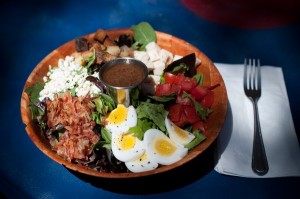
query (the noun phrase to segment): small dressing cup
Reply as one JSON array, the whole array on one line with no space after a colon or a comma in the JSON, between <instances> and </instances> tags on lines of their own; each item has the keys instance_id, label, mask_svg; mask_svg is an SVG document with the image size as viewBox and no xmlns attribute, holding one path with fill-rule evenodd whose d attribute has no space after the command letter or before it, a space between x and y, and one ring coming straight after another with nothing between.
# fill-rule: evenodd
<instances>
[{"instance_id":1,"label":"small dressing cup","mask_svg":"<svg viewBox=\"0 0 300 199\"><path fill-rule=\"evenodd\" d=\"M117 104L122 104L127 107L131 105L131 101L137 90L139 90L143 81L147 78L148 74L148 68L143 62L136 59L130 58L116 58L106 63L100 68L99 77L100 81L103 83L107 91Z\"/></svg>"}]
</instances>

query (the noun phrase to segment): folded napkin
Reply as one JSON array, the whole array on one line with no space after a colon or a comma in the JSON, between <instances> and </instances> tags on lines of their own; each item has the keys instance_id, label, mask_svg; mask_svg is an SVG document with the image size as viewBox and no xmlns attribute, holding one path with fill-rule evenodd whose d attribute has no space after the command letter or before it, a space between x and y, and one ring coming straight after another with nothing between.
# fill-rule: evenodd
<instances>
[{"instance_id":1,"label":"folded napkin","mask_svg":"<svg viewBox=\"0 0 300 199\"><path fill-rule=\"evenodd\" d=\"M258 103L259 114L262 134L269 166L269 172L263 176L256 175L252 170L251 165L254 128L254 121L253 106L249 99L245 96L243 88L243 78L244 66L240 64L231 65L227 64L215 63L224 80L227 90L229 102L227 117L223 128L218 139L216 171L223 174L245 177L262 178L293 176L300 176L300 153L299 146L290 109L289 102L281 67L265 66L261 66L262 88L262 93Z\"/></svg>"}]
</instances>

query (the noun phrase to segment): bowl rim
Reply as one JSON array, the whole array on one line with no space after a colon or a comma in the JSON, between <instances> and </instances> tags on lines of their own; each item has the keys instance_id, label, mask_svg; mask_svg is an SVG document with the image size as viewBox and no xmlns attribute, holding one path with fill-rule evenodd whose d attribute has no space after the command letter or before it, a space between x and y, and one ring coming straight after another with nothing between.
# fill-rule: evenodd
<instances>
[{"instance_id":1,"label":"bowl rim","mask_svg":"<svg viewBox=\"0 0 300 199\"><path fill-rule=\"evenodd\" d=\"M74 171L91 176L103 178L110 178L114 179L125 178L138 178L157 174L169 171L181 166L200 155L216 140L226 119L228 102L227 92L223 78L214 64L202 51L193 45L182 39L164 32L156 31L158 45L161 45L163 41L162 39L171 41L165 45L168 45L171 49L172 45L181 44L185 45L185 49L195 53L197 58L201 58L201 62L205 60L205 66L209 69L210 78L214 78L218 80L221 86L219 88L222 99L218 105L220 107L217 111L220 116L219 120L215 122L217 124L212 135L199 145L192 150L181 160L173 164L159 167L154 170L136 173L109 173L92 170L67 161L57 155L55 151L51 150L50 145L46 143L45 138L40 134L35 133L37 128L31 119L31 115L28 109L29 98L25 90L27 87L33 84L38 75L41 75L38 69L49 67L44 65L54 56L59 56L55 59L64 58L68 55L62 52L75 49L75 38L63 44L51 52L46 56L37 64L28 77L22 91L20 106L22 121L24 123L26 132L35 145L47 156L56 162ZM119 28L117 29L113 29L105 30L108 35L132 34L132 31L128 28ZM93 32L80 37L92 38L96 33ZM70 46L71 43L74 47Z\"/></svg>"}]
</instances>

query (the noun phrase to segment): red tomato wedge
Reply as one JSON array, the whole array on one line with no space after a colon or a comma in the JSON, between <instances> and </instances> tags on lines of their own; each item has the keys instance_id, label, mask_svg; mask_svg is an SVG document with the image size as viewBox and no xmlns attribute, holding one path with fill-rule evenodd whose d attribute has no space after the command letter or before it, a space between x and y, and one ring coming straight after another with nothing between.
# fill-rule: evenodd
<instances>
[{"instance_id":1,"label":"red tomato wedge","mask_svg":"<svg viewBox=\"0 0 300 199\"><path fill-rule=\"evenodd\" d=\"M182 94L179 94L178 96L177 94L176 103L183 105L188 105L192 106L193 104L193 103L190 98L185 97L184 99L182 96Z\"/></svg>"},{"instance_id":2,"label":"red tomato wedge","mask_svg":"<svg viewBox=\"0 0 300 199\"><path fill-rule=\"evenodd\" d=\"M209 90L206 88L202 86L199 85L195 87L191 90L191 94L197 101L201 101L203 97L207 94Z\"/></svg>"},{"instance_id":3,"label":"red tomato wedge","mask_svg":"<svg viewBox=\"0 0 300 199\"><path fill-rule=\"evenodd\" d=\"M171 84L172 86L177 85L174 90L175 90L179 92L179 93L183 91L190 92L193 88L197 86L197 82L196 78L192 78L186 77L182 74L179 74L175 75L171 73L167 72L164 75L164 77L165 81L163 85L166 84ZM165 90L163 91L168 90L172 88L167 89L167 85L166 88L162 89ZM182 89L178 90L178 85ZM169 93L167 92L162 92L165 93ZM158 93L160 94L160 90ZM159 89L161 89L160 87Z\"/></svg>"},{"instance_id":4,"label":"red tomato wedge","mask_svg":"<svg viewBox=\"0 0 300 199\"><path fill-rule=\"evenodd\" d=\"M158 84L156 87L155 95L158 96L172 94L170 93L171 91L171 84Z\"/></svg>"},{"instance_id":5,"label":"red tomato wedge","mask_svg":"<svg viewBox=\"0 0 300 199\"><path fill-rule=\"evenodd\" d=\"M202 119L200 117L197 113L194 107L193 106L189 106L185 105L184 108L184 113L187 118L187 120L189 124L193 124L198 121Z\"/></svg>"},{"instance_id":6,"label":"red tomato wedge","mask_svg":"<svg viewBox=\"0 0 300 199\"><path fill-rule=\"evenodd\" d=\"M174 81L176 77L177 76L173 74L168 72L166 72L164 73L165 83L169 83L170 84L174 83Z\"/></svg>"},{"instance_id":7,"label":"red tomato wedge","mask_svg":"<svg viewBox=\"0 0 300 199\"><path fill-rule=\"evenodd\" d=\"M185 77L183 74L177 74L174 79L173 84L180 84L184 81Z\"/></svg>"},{"instance_id":8,"label":"red tomato wedge","mask_svg":"<svg viewBox=\"0 0 300 199\"><path fill-rule=\"evenodd\" d=\"M183 91L190 92L193 88L197 86L197 80L195 78L191 78L185 77L184 79L180 84L182 88Z\"/></svg>"},{"instance_id":9,"label":"red tomato wedge","mask_svg":"<svg viewBox=\"0 0 300 199\"><path fill-rule=\"evenodd\" d=\"M193 124L192 129L193 132L198 129L199 129L201 133L205 134L207 128L207 124L204 122L200 120L201 121L197 121L197 122Z\"/></svg>"},{"instance_id":10,"label":"red tomato wedge","mask_svg":"<svg viewBox=\"0 0 300 199\"><path fill-rule=\"evenodd\" d=\"M167 83L163 84L159 84L157 85L155 94L156 96L169 95L173 93L180 93L181 91L182 90L180 85L173 84Z\"/></svg>"},{"instance_id":11,"label":"red tomato wedge","mask_svg":"<svg viewBox=\"0 0 300 199\"><path fill-rule=\"evenodd\" d=\"M171 121L177 125L177 126L182 127L188 124L191 125L195 123L196 122L201 120L200 116L199 116L193 106L188 105L176 104L172 104L169 109L169 114L168 116Z\"/></svg>"},{"instance_id":12,"label":"red tomato wedge","mask_svg":"<svg viewBox=\"0 0 300 199\"><path fill-rule=\"evenodd\" d=\"M206 92L208 93L202 98L201 103L202 106L207 108L211 108L214 100L214 94L211 90L207 90L210 92Z\"/></svg>"},{"instance_id":13,"label":"red tomato wedge","mask_svg":"<svg viewBox=\"0 0 300 199\"><path fill-rule=\"evenodd\" d=\"M178 126L183 126L185 121L183 121L184 119L183 117L182 119L183 107L181 104L172 104L169 109L169 112L168 116L170 120Z\"/></svg>"}]
</instances>

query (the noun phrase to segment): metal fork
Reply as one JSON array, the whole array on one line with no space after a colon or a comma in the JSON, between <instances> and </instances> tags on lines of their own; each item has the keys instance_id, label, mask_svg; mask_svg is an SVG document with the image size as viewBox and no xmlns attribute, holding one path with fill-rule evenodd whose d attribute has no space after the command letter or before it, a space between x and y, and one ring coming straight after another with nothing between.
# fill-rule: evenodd
<instances>
[{"instance_id":1,"label":"metal fork","mask_svg":"<svg viewBox=\"0 0 300 199\"><path fill-rule=\"evenodd\" d=\"M249 61L247 64L247 59L245 59L244 67L244 91L246 95L251 101L253 103L254 115L254 138L253 142L252 163L252 169L256 174L261 176L266 174L269 169L266 155L263 141L261 131L257 103L261 95L261 82L260 65L260 61L258 58L257 65L255 59L249 59Z\"/></svg>"}]
</instances>

